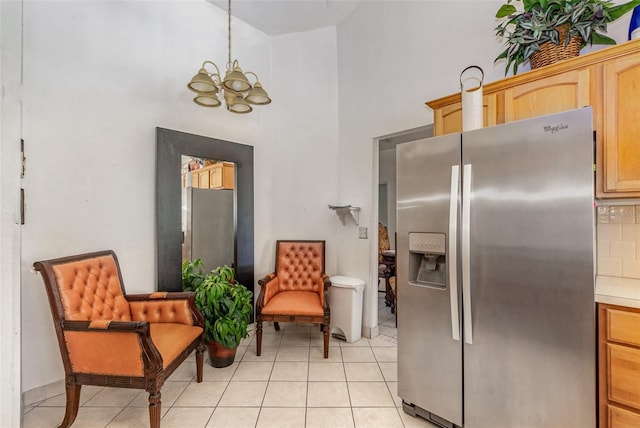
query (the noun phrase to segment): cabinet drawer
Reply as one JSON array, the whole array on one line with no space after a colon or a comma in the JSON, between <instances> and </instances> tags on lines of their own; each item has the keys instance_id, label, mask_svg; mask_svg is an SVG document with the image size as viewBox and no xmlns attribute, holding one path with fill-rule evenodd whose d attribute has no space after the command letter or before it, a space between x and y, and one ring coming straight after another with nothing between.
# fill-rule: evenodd
<instances>
[{"instance_id":1,"label":"cabinet drawer","mask_svg":"<svg viewBox=\"0 0 640 428\"><path fill-rule=\"evenodd\" d=\"M635 428L640 427L640 413L633 412L611 405L607 405L608 423L608 428Z\"/></svg>"},{"instance_id":2,"label":"cabinet drawer","mask_svg":"<svg viewBox=\"0 0 640 428\"><path fill-rule=\"evenodd\" d=\"M607 330L607 340L636 346L640 346L640 313L610 309L606 309Z\"/></svg>"},{"instance_id":3,"label":"cabinet drawer","mask_svg":"<svg viewBox=\"0 0 640 428\"><path fill-rule=\"evenodd\" d=\"M607 344L607 359L609 364L608 375L608 399L634 408L640 409L640 350L613 344Z\"/></svg>"}]
</instances>

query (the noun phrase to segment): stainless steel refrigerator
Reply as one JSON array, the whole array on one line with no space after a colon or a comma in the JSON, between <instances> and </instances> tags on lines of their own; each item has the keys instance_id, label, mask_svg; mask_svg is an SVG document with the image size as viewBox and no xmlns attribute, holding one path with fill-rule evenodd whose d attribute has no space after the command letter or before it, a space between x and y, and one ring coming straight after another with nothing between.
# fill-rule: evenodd
<instances>
[{"instance_id":1,"label":"stainless steel refrigerator","mask_svg":"<svg viewBox=\"0 0 640 428\"><path fill-rule=\"evenodd\" d=\"M407 413L422 416L443 426L502 428L584 428L596 426L596 343L594 285L593 129L590 107L458 134L453 134L397 145L397 220L398 394Z\"/></svg>"},{"instance_id":2,"label":"stainless steel refrigerator","mask_svg":"<svg viewBox=\"0 0 640 428\"><path fill-rule=\"evenodd\" d=\"M183 258L190 260L201 258L208 272L222 265L235 266L235 213L234 190L220 189L206 189L186 187L186 196L185 225L183 248Z\"/></svg>"}]
</instances>

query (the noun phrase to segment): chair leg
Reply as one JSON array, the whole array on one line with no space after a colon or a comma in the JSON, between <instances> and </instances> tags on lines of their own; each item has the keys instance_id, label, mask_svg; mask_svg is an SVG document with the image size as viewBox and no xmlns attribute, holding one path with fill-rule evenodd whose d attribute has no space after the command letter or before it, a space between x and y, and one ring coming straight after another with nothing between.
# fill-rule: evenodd
<instances>
[{"instance_id":1,"label":"chair leg","mask_svg":"<svg viewBox=\"0 0 640 428\"><path fill-rule=\"evenodd\" d=\"M149 393L149 410L150 424L150 428L160 428L161 406L161 392L157 390L157 393Z\"/></svg>"},{"instance_id":2,"label":"chair leg","mask_svg":"<svg viewBox=\"0 0 640 428\"><path fill-rule=\"evenodd\" d=\"M328 323L322 325L323 336L324 342L324 359L328 358L329 342L329 328Z\"/></svg>"},{"instance_id":3,"label":"chair leg","mask_svg":"<svg viewBox=\"0 0 640 428\"><path fill-rule=\"evenodd\" d=\"M258 320L256 324L256 355L259 356L261 355L262 335L263 331L263 324L262 320Z\"/></svg>"},{"instance_id":4,"label":"chair leg","mask_svg":"<svg viewBox=\"0 0 640 428\"><path fill-rule=\"evenodd\" d=\"M393 315L395 313L396 307L396 300L395 293L391 288L390 290L390 311Z\"/></svg>"},{"instance_id":5,"label":"chair leg","mask_svg":"<svg viewBox=\"0 0 640 428\"><path fill-rule=\"evenodd\" d=\"M58 428L67 428L71 426L75 420L77 415L79 406L81 389L81 385L71 383L68 379L67 381L66 388L66 407L64 419Z\"/></svg>"},{"instance_id":6,"label":"chair leg","mask_svg":"<svg viewBox=\"0 0 640 428\"><path fill-rule=\"evenodd\" d=\"M199 343L196 349L196 357L197 379L197 383L201 383L203 379L203 369L204 351L206 347L207 346L203 343Z\"/></svg>"},{"instance_id":7,"label":"chair leg","mask_svg":"<svg viewBox=\"0 0 640 428\"><path fill-rule=\"evenodd\" d=\"M274 327L277 332L278 330L279 332L280 328L279 322L274 322Z\"/></svg>"},{"instance_id":8,"label":"chair leg","mask_svg":"<svg viewBox=\"0 0 640 428\"><path fill-rule=\"evenodd\" d=\"M392 291L391 286L389 281L389 277L385 277L385 304L387 307L391 307L391 311L393 314L393 309L392 304L393 306Z\"/></svg>"}]
</instances>

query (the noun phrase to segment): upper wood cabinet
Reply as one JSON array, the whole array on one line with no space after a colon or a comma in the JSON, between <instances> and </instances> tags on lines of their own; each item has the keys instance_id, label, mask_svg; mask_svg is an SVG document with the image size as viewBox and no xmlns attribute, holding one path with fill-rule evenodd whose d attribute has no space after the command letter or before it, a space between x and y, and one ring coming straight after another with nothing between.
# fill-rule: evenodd
<instances>
[{"instance_id":1,"label":"upper wood cabinet","mask_svg":"<svg viewBox=\"0 0 640 428\"><path fill-rule=\"evenodd\" d=\"M604 192L637 192L640 188L640 53L610 60L604 64L604 109L603 128L605 168Z\"/></svg>"},{"instance_id":2,"label":"upper wood cabinet","mask_svg":"<svg viewBox=\"0 0 640 428\"><path fill-rule=\"evenodd\" d=\"M504 122L516 121L578 108L591 104L590 78L591 68L580 69L521 84L504 90Z\"/></svg>"},{"instance_id":3,"label":"upper wood cabinet","mask_svg":"<svg viewBox=\"0 0 640 428\"><path fill-rule=\"evenodd\" d=\"M640 197L640 86L640 39L607 48L569 60L484 85L484 124L489 126L587 106L591 106L593 110L593 123L596 134L596 196L602 198ZM461 97L459 93L425 103L434 110L434 136L461 131Z\"/></svg>"},{"instance_id":4,"label":"upper wood cabinet","mask_svg":"<svg viewBox=\"0 0 640 428\"><path fill-rule=\"evenodd\" d=\"M434 129L439 129L443 131L437 135L447 134L449 133L462 131L462 103L459 101L443 107L434 112ZM497 98L496 94L483 95L483 122L485 127L492 126L497 124Z\"/></svg>"},{"instance_id":5,"label":"upper wood cabinet","mask_svg":"<svg viewBox=\"0 0 640 428\"><path fill-rule=\"evenodd\" d=\"M234 164L227 162L220 162L211 166L210 175L210 188L217 189L234 189Z\"/></svg>"},{"instance_id":6,"label":"upper wood cabinet","mask_svg":"<svg viewBox=\"0 0 640 428\"><path fill-rule=\"evenodd\" d=\"M214 164L213 164L191 171L191 185L196 188L215 189L234 189L234 164L229 162L219 162ZM183 179L183 186L185 185Z\"/></svg>"}]
</instances>

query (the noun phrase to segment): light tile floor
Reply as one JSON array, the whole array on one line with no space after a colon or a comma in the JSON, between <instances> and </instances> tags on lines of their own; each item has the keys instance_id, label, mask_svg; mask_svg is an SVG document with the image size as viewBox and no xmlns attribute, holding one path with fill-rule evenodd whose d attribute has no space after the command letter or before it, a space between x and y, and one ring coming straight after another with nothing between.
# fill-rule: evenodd
<instances>
[{"instance_id":1,"label":"light tile floor","mask_svg":"<svg viewBox=\"0 0 640 428\"><path fill-rule=\"evenodd\" d=\"M329 359L322 358L322 334L317 327L282 323L280 332L264 325L262 356L256 357L254 332L239 346L234 364L226 368L214 368L205 362L204 381L199 384L195 382L195 359L193 355L175 371L162 388L162 428L188 428L297 427L318 428L361 427L365 428L434 427L426 421L406 415L401 409L401 400L397 396L397 338L394 317L384 305L384 295L380 294L380 336L372 339L362 338L353 344L331 337ZM148 426L147 393L143 391L89 386L82 388L80 409L74 427L138 428ZM62 394L25 407L23 428L55 427L63 420L65 398Z\"/></svg>"}]
</instances>

